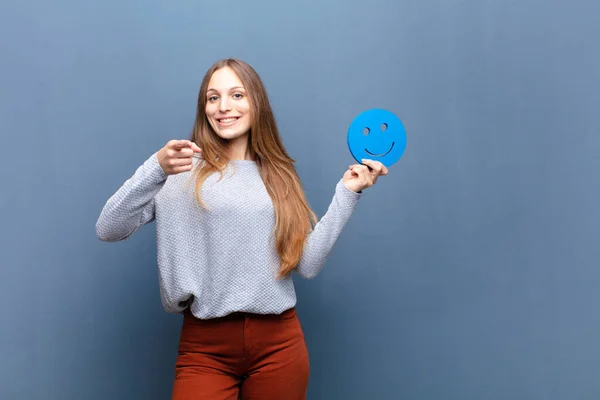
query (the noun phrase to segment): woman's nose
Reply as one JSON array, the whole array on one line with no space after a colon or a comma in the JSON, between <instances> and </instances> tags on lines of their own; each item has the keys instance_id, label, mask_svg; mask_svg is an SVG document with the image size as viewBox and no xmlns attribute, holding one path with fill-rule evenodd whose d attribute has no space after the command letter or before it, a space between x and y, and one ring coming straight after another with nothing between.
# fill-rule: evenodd
<instances>
[{"instance_id":1,"label":"woman's nose","mask_svg":"<svg viewBox=\"0 0 600 400\"><path fill-rule=\"evenodd\" d=\"M223 97L220 102L219 105L219 109L221 112L225 112L230 110L231 108L229 102L229 100L225 97Z\"/></svg>"}]
</instances>

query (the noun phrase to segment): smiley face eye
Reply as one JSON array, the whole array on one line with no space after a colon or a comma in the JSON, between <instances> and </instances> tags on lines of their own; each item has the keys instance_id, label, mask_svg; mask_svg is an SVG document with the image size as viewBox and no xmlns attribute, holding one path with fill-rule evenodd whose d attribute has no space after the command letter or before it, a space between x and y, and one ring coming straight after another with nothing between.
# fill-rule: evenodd
<instances>
[{"instance_id":1,"label":"smiley face eye","mask_svg":"<svg viewBox=\"0 0 600 400\"><path fill-rule=\"evenodd\" d=\"M386 123L382 123L380 128L382 132L385 132L387 130L388 126Z\"/></svg>"},{"instance_id":2,"label":"smiley face eye","mask_svg":"<svg viewBox=\"0 0 600 400\"><path fill-rule=\"evenodd\" d=\"M363 128L363 134L364 136L368 136L370 132L370 129L368 127L364 127L366 128Z\"/></svg>"}]
</instances>

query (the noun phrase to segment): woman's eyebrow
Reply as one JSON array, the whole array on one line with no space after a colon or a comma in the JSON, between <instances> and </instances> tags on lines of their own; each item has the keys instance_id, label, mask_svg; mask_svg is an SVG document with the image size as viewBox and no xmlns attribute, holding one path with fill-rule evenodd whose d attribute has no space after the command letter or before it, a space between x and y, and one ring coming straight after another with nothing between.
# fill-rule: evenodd
<instances>
[{"instance_id":1,"label":"woman's eyebrow","mask_svg":"<svg viewBox=\"0 0 600 400\"><path fill-rule=\"evenodd\" d=\"M241 89L244 90L246 89L242 86L234 86L229 89L229 91L237 89ZM210 88L206 91L208 92L212 91L219 92L214 88Z\"/></svg>"}]
</instances>

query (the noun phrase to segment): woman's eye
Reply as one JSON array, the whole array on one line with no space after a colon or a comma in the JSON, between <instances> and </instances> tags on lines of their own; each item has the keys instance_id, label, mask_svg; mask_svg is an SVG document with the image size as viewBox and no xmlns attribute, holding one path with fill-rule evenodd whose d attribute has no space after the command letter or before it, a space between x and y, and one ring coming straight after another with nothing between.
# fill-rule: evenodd
<instances>
[{"instance_id":1,"label":"woman's eye","mask_svg":"<svg viewBox=\"0 0 600 400\"><path fill-rule=\"evenodd\" d=\"M217 100L217 96L211 96L210 98L209 96L209 101L215 101Z\"/></svg>"},{"instance_id":2,"label":"woman's eye","mask_svg":"<svg viewBox=\"0 0 600 400\"><path fill-rule=\"evenodd\" d=\"M234 98L239 99L241 99L243 97L241 93L236 93L235 95L234 93Z\"/></svg>"}]
</instances>

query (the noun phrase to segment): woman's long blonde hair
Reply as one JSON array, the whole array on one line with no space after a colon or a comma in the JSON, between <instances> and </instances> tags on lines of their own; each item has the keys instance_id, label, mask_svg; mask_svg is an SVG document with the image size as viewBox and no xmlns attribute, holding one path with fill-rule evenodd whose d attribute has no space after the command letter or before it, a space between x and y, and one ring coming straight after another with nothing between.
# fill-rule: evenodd
<instances>
[{"instance_id":1,"label":"woman's long blonde hair","mask_svg":"<svg viewBox=\"0 0 600 400\"><path fill-rule=\"evenodd\" d=\"M208 176L216 172L222 173L228 163L227 152L227 141L216 134L209 123L205 111L208 84L214 72L224 67L230 67L238 76L246 90L249 102L251 125L248 144L250 156L256 161L264 184L273 202L276 220L274 229L276 248L281 260L281 264L278 277L285 277L296 267L302 256L306 237L317 221L317 217L307 202L301 182L294 166L294 161L288 154L283 146L265 88L258 74L249 64L237 59L224 59L217 62L208 69L200 86L196 118L191 138L202 150L203 162L197 164L195 192L202 205L201 186Z\"/></svg>"}]
</instances>

